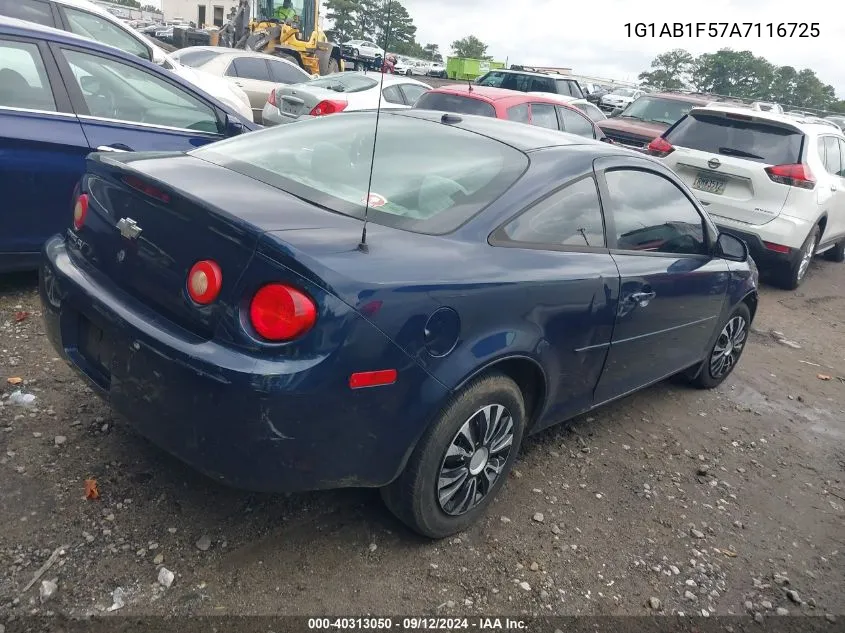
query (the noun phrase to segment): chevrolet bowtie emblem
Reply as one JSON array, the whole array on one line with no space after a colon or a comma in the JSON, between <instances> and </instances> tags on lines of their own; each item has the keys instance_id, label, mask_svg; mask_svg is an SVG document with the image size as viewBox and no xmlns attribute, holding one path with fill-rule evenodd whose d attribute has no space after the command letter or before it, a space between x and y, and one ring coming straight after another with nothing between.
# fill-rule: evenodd
<instances>
[{"instance_id":1,"label":"chevrolet bowtie emblem","mask_svg":"<svg viewBox=\"0 0 845 633\"><path fill-rule=\"evenodd\" d=\"M130 218L123 218L118 221L117 227L122 237L129 239L137 239L140 234L141 234L142 230L134 220Z\"/></svg>"}]
</instances>

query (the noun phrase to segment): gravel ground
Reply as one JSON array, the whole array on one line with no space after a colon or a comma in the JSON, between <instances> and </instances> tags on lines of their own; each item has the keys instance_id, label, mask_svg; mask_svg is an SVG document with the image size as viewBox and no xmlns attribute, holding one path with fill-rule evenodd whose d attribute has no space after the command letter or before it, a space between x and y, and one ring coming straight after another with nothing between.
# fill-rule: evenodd
<instances>
[{"instance_id":1,"label":"gravel ground","mask_svg":"<svg viewBox=\"0 0 845 633\"><path fill-rule=\"evenodd\" d=\"M375 491L350 490L300 495L259 495L223 488L172 459L132 432L57 358L45 339L32 275L0 278L0 616L52 612L78 616L114 610L122 614L550 614L743 613L845 616L845 529L845 267L817 260L804 287L794 294L763 287L758 320L739 368L720 389L705 393L667 382L527 441L510 481L485 519L458 537L434 543L415 537L388 514ZM19 387L37 397L31 409L11 403L10 394ZM85 479L97 478L100 500L85 500ZM50 568L33 582L45 562Z\"/></svg>"}]
</instances>

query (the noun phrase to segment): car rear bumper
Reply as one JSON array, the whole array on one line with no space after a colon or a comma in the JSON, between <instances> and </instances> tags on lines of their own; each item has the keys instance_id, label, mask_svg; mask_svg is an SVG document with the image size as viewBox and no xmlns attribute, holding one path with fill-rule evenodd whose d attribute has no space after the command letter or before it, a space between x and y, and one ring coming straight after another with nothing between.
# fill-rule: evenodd
<instances>
[{"instance_id":1,"label":"car rear bumper","mask_svg":"<svg viewBox=\"0 0 845 633\"><path fill-rule=\"evenodd\" d=\"M760 268L764 268L794 263L800 256L800 249L810 230L811 224L807 221L782 215L763 225L751 225L734 221L715 214L710 214L720 231L731 234L745 241L751 255ZM772 248L776 245L782 248Z\"/></svg>"},{"instance_id":2,"label":"car rear bumper","mask_svg":"<svg viewBox=\"0 0 845 633\"><path fill-rule=\"evenodd\" d=\"M45 243L38 281L48 338L60 355L139 433L194 468L227 485L257 491L298 491L346 487L375 487L385 485L400 473L405 461L448 391L359 316L367 346L386 350L381 359L396 366L399 379L391 386L351 390L342 368L359 363L344 357L346 347L356 347L347 340L335 355L315 360L282 359L253 356L212 340L204 341L153 314L143 305L75 262L68 253L62 239L57 236ZM89 344L91 331L99 343Z\"/></svg>"}]
</instances>

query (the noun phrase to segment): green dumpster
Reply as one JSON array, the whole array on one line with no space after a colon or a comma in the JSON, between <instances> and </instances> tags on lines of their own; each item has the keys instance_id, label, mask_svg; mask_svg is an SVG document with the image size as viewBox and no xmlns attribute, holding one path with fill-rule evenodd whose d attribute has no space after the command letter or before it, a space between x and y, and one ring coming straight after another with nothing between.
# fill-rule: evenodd
<instances>
[{"instance_id":1,"label":"green dumpster","mask_svg":"<svg viewBox=\"0 0 845 633\"><path fill-rule=\"evenodd\" d=\"M491 69L505 68L505 63L488 60L453 57L447 57L446 71L449 78L455 80L473 80L483 75Z\"/></svg>"}]
</instances>

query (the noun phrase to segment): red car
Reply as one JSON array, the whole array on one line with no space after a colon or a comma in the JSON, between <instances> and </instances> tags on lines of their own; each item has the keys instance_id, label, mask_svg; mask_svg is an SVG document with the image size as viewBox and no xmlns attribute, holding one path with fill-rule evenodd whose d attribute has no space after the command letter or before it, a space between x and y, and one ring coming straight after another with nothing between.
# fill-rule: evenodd
<instances>
[{"instance_id":1,"label":"red car","mask_svg":"<svg viewBox=\"0 0 845 633\"><path fill-rule=\"evenodd\" d=\"M569 105L560 99L504 89L470 84L456 84L426 91L415 103L414 108L484 116L514 121L566 132L599 140L608 140L600 128L579 109Z\"/></svg>"}]
</instances>

